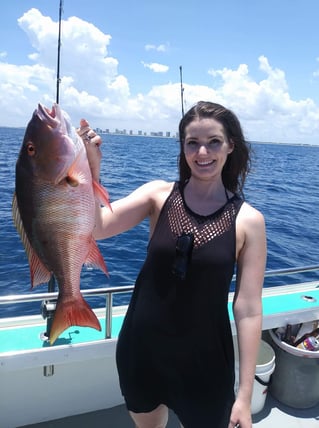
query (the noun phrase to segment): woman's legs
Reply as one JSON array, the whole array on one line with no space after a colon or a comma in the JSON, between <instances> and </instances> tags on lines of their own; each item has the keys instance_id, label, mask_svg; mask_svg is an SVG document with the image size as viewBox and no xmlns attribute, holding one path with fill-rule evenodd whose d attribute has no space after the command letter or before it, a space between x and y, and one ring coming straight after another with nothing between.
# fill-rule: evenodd
<instances>
[{"instance_id":1,"label":"woman's legs","mask_svg":"<svg viewBox=\"0 0 319 428\"><path fill-rule=\"evenodd\" d=\"M154 410L150 412L144 413L135 413L131 411L129 412L137 428L165 428L167 424L168 420L168 409L165 405L161 404Z\"/></svg>"}]
</instances>

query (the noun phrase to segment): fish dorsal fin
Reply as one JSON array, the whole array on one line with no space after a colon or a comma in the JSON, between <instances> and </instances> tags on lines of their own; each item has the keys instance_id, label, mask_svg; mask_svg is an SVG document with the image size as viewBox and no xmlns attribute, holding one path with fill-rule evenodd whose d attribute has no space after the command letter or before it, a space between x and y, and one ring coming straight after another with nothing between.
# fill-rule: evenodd
<instances>
[{"instance_id":1,"label":"fish dorsal fin","mask_svg":"<svg viewBox=\"0 0 319 428\"><path fill-rule=\"evenodd\" d=\"M20 236L26 252L28 258L30 270L31 282L31 286L32 288L40 284L47 283L50 279L51 275L48 269L44 265L39 258L33 249L25 231L21 218L16 196L14 193L12 204L12 212L14 224Z\"/></svg>"},{"instance_id":2,"label":"fish dorsal fin","mask_svg":"<svg viewBox=\"0 0 319 428\"><path fill-rule=\"evenodd\" d=\"M85 265L93 266L98 268L102 270L108 277L108 271L105 262L95 241L93 237L92 236L91 243L89 248L89 252L85 261Z\"/></svg>"}]
</instances>

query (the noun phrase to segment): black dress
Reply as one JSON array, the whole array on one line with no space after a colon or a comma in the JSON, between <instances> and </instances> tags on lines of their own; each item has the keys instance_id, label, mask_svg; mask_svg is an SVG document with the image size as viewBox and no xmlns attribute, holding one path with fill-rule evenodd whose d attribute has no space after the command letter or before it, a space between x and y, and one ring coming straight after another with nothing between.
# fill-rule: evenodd
<instances>
[{"instance_id":1,"label":"black dress","mask_svg":"<svg viewBox=\"0 0 319 428\"><path fill-rule=\"evenodd\" d=\"M227 428L234 399L234 361L232 337L227 307L229 287L234 272L236 243L235 222L242 200L236 195L229 199L225 205L212 215L202 216L191 211L184 202L183 189L179 183L176 183L164 205L148 248L147 257L138 277L128 310L119 336L116 355L121 389L129 410L136 412L150 412L160 404L165 404L175 412L185 428ZM186 276L183 280L175 268L176 262L183 267L187 252L183 245L189 242L188 238L176 247L177 239L184 233L193 235L194 240L190 263L185 265Z\"/></svg>"}]
</instances>

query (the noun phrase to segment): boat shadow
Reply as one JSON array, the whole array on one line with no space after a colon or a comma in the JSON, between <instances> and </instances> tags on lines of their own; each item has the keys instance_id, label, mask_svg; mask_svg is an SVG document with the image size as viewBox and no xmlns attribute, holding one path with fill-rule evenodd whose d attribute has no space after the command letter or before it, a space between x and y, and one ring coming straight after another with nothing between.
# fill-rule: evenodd
<instances>
[{"instance_id":1,"label":"boat shadow","mask_svg":"<svg viewBox=\"0 0 319 428\"><path fill-rule=\"evenodd\" d=\"M319 403L315 406L310 408L304 409L299 409L288 406L280 402L276 399L268 392L265 402L264 408L258 413L252 416L253 424L257 423L268 417L273 412L277 410L281 412L289 415L296 418L300 419L304 419L319 420Z\"/></svg>"},{"instance_id":2,"label":"boat shadow","mask_svg":"<svg viewBox=\"0 0 319 428\"><path fill-rule=\"evenodd\" d=\"M51 345L48 339L44 340L43 343L42 347L47 348L45 347L59 346L64 345L68 345L74 342L74 337L77 337L74 335L79 335L80 333L80 331L76 329L72 331L69 331L65 337L61 337L57 338L53 345Z\"/></svg>"},{"instance_id":3,"label":"boat shadow","mask_svg":"<svg viewBox=\"0 0 319 428\"><path fill-rule=\"evenodd\" d=\"M63 418L25 426L24 428L66 428L95 427L101 427L108 426L106 427L134 428L134 424L124 404L108 409L100 410L93 412ZM180 425L176 416L172 411L169 411L169 420L166 428L180 428Z\"/></svg>"}]
</instances>

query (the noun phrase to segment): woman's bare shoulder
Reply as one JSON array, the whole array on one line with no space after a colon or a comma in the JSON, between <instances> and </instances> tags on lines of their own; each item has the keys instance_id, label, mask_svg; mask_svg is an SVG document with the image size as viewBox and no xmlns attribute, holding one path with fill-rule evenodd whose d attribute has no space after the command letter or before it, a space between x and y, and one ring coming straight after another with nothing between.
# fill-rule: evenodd
<instances>
[{"instance_id":1,"label":"woman's bare shoulder","mask_svg":"<svg viewBox=\"0 0 319 428\"><path fill-rule=\"evenodd\" d=\"M172 191L174 184L174 182L168 182L164 180L153 180L142 185L131 194L131 196L135 196L136 194L140 194L143 198L143 196L148 199L155 201L159 199L161 200L164 198L166 199L171 191Z\"/></svg>"},{"instance_id":2,"label":"woman's bare shoulder","mask_svg":"<svg viewBox=\"0 0 319 428\"><path fill-rule=\"evenodd\" d=\"M174 182L170 182L163 180L154 180L144 184L142 187L146 188L145 189L157 191L169 191L173 188Z\"/></svg>"},{"instance_id":3,"label":"woman's bare shoulder","mask_svg":"<svg viewBox=\"0 0 319 428\"><path fill-rule=\"evenodd\" d=\"M264 240L266 231L265 230L265 220L263 214L259 210L255 208L251 205L246 202L244 202L241 207L236 220L237 240L243 244L255 239L260 241Z\"/></svg>"},{"instance_id":4,"label":"woman's bare shoulder","mask_svg":"<svg viewBox=\"0 0 319 428\"><path fill-rule=\"evenodd\" d=\"M149 213L154 211L162 206L164 200L168 197L174 186L174 182L169 182L162 180L154 180L145 183L124 198L114 202L112 205L117 211L120 207L126 209L135 209L139 207L141 208L144 207Z\"/></svg>"},{"instance_id":5,"label":"woman's bare shoulder","mask_svg":"<svg viewBox=\"0 0 319 428\"><path fill-rule=\"evenodd\" d=\"M168 197L172 190L174 186L174 182L169 182L162 180L156 180L148 183L150 193L152 198L154 202L154 207L155 211L161 209L165 201Z\"/></svg>"},{"instance_id":6,"label":"woman's bare shoulder","mask_svg":"<svg viewBox=\"0 0 319 428\"><path fill-rule=\"evenodd\" d=\"M242 205L238 214L238 220L245 223L248 222L256 222L257 224L264 223L264 217L262 213L257 209L248 203L244 201Z\"/></svg>"},{"instance_id":7,"label":"woman's bare shoulder","mask_svg":"<svg viewBox=\"0 0 319 428\"><path fill-rule=\"evenodd\" d=\"M117 200L111 203L112 211L106 208L99 210L100 214L100 219L96 228L95 235L96 239L101 239L115 235L131 228L135 226L149 216L151 223L151 227L156 223L160 210L168 197L175 183L170 183L163 180L153 180L142 185L125 197Z\"/></svg>"}]
</instances>

